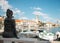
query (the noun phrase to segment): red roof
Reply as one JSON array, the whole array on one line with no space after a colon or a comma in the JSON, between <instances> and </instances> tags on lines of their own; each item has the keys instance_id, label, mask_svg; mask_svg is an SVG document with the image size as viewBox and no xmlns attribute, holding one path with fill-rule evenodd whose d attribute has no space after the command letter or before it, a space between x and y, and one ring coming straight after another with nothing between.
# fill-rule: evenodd
<instances>
[{"instance_id":1,"label":"red roof","mask_svg":"<svg viewBox=\"0 0 60 43\"><path fill-rule=\"evenodd\" d=\"M15 20L15 22L23 22L23 20Z\"/></svg>"}]
</instances>

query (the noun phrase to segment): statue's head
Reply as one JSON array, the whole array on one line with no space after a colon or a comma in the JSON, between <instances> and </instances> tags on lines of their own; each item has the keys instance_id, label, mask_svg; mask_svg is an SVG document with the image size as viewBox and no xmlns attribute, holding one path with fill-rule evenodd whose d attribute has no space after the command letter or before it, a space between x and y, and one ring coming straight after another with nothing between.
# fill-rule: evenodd
<instances>
[{"instance_id":1,"label":"statue's head","mask_svg":"<svg viewBox=\"0 0 60 43\"><path fill-rule=\"evenodd\" d=\"M8 9L7 8L6 15L8 18L12 18L13 12L12 10Z\"/></svg>"}]
</instances>

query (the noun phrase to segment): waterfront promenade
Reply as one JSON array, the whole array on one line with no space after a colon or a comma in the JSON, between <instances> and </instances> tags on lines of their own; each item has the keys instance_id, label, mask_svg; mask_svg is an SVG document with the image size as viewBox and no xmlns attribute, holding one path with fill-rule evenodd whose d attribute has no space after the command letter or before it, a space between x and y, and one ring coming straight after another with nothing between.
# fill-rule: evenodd
<instances>
[{"instance_id":1,"label":"waterfront promenade","mask_svg":"<svg viewBox=\"0 0 60 43\"><path fill-rule=\"evenodd\" d=\"M35 38L22 38L18 39L14 38L0 38L0 43L13 43L11 42L18 43L60 43L60 41L49 41L39 40Z\"/></svg>"},{"instance_id":2,"label":"waterfront promenade","mask_svg":"<svg viewBox=\"0 0 60 43\"><path fill-rule=\"evenodd\" d=\"M1 38L0 41L0 43L13 43L11 42L18 43L51 43L48 41L40 41L34 38L22 38L18 39L14 38Z\"/></svg>"}]
</instances>

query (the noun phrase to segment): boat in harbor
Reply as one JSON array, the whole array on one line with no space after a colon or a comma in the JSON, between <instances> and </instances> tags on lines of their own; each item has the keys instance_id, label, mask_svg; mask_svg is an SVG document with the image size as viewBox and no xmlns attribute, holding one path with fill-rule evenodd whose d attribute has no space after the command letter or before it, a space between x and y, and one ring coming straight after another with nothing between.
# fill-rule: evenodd
<instances>
[{"instance_id":1,"label":"boat in harbor","mask_svg":"<svg viewBox=\"0 0 60 43\"><path fill-rule=\"evenodd\" d=\"M18 35L19 39L21 37L27 38L31 38L35 37L39 35L39 31L27 31L23 32L19 32Z\"/></svg>"},{"instance_id":2,"label":"boat in harbor","mask_svg":"<svg viewBox=\"0 0 60 43\"><path fill-rule=\"evenodd\" d=\"M55 40L56 39L54 34L50 32L48 32L44 30L38 30L34 31L30 31L22 32L18 33L18 37L21 38L19 37L28 38L37 38L45 40ZM39 33L39 31L40 31L40 32Z\"/></svg>"},{"instance_id":3,"label":"boat in harbor","mask_svg":"<svg viewBox=\"0 0 60 43\"><path fill-rule=\"evenodd\" d=\"M39 38L47 40L54 40L55 38L53 37L55 37L53 33L49 32L47 33L46 31L42 31L44 32L39 33Z\"/></svg>"}]
</instances>

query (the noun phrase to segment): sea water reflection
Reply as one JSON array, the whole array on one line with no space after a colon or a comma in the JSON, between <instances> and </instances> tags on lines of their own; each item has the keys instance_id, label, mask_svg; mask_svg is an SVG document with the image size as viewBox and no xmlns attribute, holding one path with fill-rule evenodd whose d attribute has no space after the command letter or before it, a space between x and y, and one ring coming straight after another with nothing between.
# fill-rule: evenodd
<instances>
[{"instance_id":1,"label":"sea water reflection","mask_svg":"<svg viewBox=\"0 0 60 43\"><path fill-rule=\"evenodd\" d=\"M53 28L48 31L51 32L54 34L56 34L56 32L60 32L60 27L56 27L58 28Z\"/></svg>"}]
</instances>

